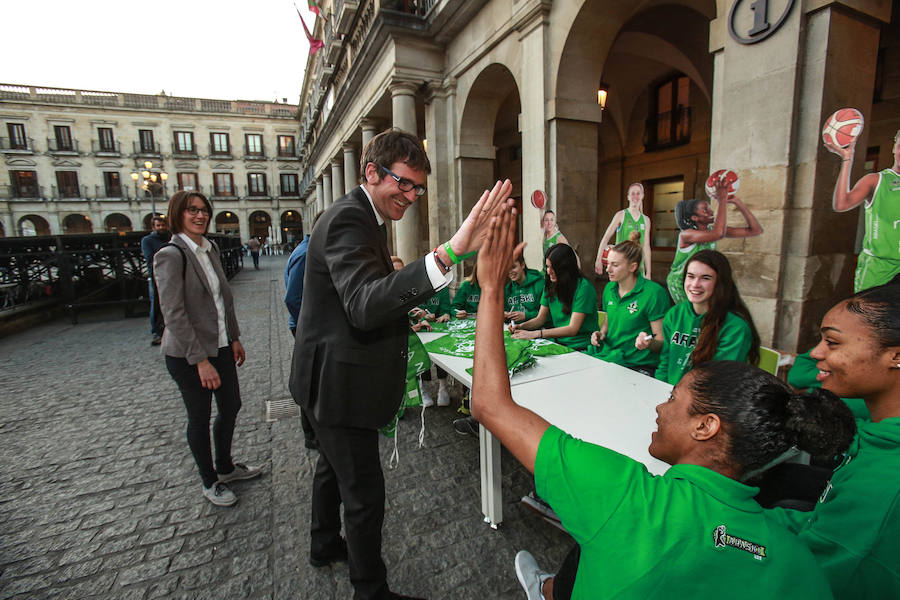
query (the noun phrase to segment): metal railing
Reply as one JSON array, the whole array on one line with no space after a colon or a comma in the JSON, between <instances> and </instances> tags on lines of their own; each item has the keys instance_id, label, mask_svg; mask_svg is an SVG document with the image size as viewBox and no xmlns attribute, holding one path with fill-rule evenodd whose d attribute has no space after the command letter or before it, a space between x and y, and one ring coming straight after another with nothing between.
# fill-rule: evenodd
<instances>
[{"instance_id":1,"label":"metal railing","mask_svg":"<svg viewBox=\"0 0 900 600\"><path fill-rule=\"evenodd\" d=\"M91 151L95 154L100 154L109 156L116 155L121 155L121 142L115 140L112 144L104 143L99 140L91 139Z\"/></svg>"},{"instance_id":2,"label":"metal railing","mask_svg":"<svg viewBox=\"0 0 900 600\"><path fill-rule=\"evenodd\" d=\"M34 152L33 138L28 138L22 143L18 143L7 137L0 137L0 151L27 152Z\"/></svg>"},{"instance_id":3,"label":"metal railing","mask_svg":"<svg viewBox=\"0 0 900 600\"><path fill-rule=\"evenodd\" d=\"M259 150L252 150L247 144L243 144L243 158L248 159L262 159L266 158L265 146L261 146Z\"/></svg>"},{"instance_id":4,"label":"metal railing","mask_svg":"<svg viewBox=\"0 0 900 600\"><path fill-rule=\"evenodd\" d=\"M82 309L100 306L124 306L126 316L132 316L137 308L148 307L147 265L141 252L140 240L148 232L128 232L123 234L109 233L6 238L0 238L0 315L9 310L23 307L50 304L62 305L67 309L74 323ZM218 245L224 272L229 279L242 269L241 240L236 236L211 234L207 236Z\"/></svg>"},{"instance_id":5,"label":"metal railing","mask_svg":"<svg viewBox=\"0 0 900 600\"><path fill-rule=\"evenodd\" d=\"M75 139L61 141L54 138L47 138L48 151L52 153L66 153L79 154L79 142Z\"/></svg>"},{"instance_id":6,"label":"metal railing","mask_svg":"<svg viewBox=\"0 0 900 600\"><path fill-rule=\"evenodd\" d=\"M155 142L151 145L146 146L139 141L132 141L133 149L133 154L137 156L155 156L157 157L161 156L161 148L159 143Z\"/></svg>"}]
</instances>

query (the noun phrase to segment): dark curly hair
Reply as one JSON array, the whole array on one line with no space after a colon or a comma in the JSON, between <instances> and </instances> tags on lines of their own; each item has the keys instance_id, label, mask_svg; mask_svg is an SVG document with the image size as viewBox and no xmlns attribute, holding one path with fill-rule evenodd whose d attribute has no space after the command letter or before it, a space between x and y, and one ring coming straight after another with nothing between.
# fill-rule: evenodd
<instances>
[{"instance_id":1,"label":"dark curly hair","mask_svg":"<svg viewBox=\"0 0 900 600\"><path fill-rule=\"evenodd\" d=\"M868 326L881 349L900 345L900 280L899 276L894 278L890 283L860 291L849 298L846 302L846 307L848 311L857 315Z\"/></svg>"},{"instance_id":2,"label":"dark curly hair","mask_svg":"<svg viewBox=\"0 0 900 600\"><path fill-rule=\"evenodd\" d=\"M818 458L831 458L846 450L856 433L855 419L847 405L834 394L826 390L815 388L808 393L797 393L776 377L749 364L735 361L709 361L693 368L688 383L693 399L690 409L691 414L717 414L728 440L725 450L726 460L742 474L758 471L793 446Z\"/></svg>"}]
</instances>

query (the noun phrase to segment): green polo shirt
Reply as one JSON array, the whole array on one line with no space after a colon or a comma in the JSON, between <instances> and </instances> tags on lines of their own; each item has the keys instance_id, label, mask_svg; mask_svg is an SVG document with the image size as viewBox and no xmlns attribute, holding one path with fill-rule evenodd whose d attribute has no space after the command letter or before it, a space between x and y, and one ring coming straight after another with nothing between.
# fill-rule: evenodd
<instances>
[{"instance_id":1,"label":"green polo shirt","mask_svg":"<svg viewBox=\"0 0 900 600\"><path fill-rule=\"evenodd\" d=\"M641 463L608 449L573 438L551 425L542 437L535 461L535 481L537 493L551 504L567 530L582 547L572 599L621 598L698 598L719 597L733 599L794 598L831 598L829 587L810 551L795 537L764 512L753 499L759 488L747 486L704 467L693 465L673 465L664 476L652 476Z\"/></svg>"},{"instance_id":2,"label":"green polo shirt","mask_svg":"<svg viewBox=\"0 0 900 600\"><path fill-rule=\"evenodd\" d=\"M583 277L579 277L572 304L572 313L580 312L587 314L577 334L572 336L552 338L555 342L575 349L584 350L590 343L591 332L600 330L596 316L597 310L597 298L595 288ZM545 289L541 299L541 305L548 307L550 311L551 323L545 324L544 329L569 326L572 314L566 314L563 309L563 304L558 297L549 298Z\"/></svg>"},{"instance_id":3,"label":"green polo shirt","mask_svg":"<svg viewBox=\"0 0 900 600\"><path fill-rule=\"evenodd\" d=\"M460 285L451 304L452 311L464 310L470 315L477 313L481 293L480 286L475 282L464 280Z\"/></svg>"},{"instance_id":4,"label":"green polo shirt","mask_svg":"<svg viewBox=\"0 0 900 600\"><path fill-rule=\"evenodd\" d=\"M696 314L690 302L685 301L670 308L663 320L663 346L661 351L659 365L655 374L655 378L676 385L683 375L692 368L691 355L699 336L704 314ZM717 346L712 360L733 360L741 362L746 361L752 342L752 335L749 323L734 313L729 312L720 328Z\"/></svg>"},{"instance_id":5,"label":"green polo shirt","mask_svg":"<svg viewBox=\"0 0 900 600\"><path fill-rule=\"evenodd\" d=\"M451 301L449 287L444 287L419 306L419 307L435 315L435 317L441 317L442 315L450 313Z\"/></svg>"},{"instance_id":6,"label":"green polo shirt","mask_svg":"<svg viewBox=\"0 0 900 600\"><path fill-rule=\"evenodd\" d=\"M638 350L635 346L635 339L640 332L651 332L650 322L663 318L670 306L669 294L662 286L639 275L632 290L620 298L618 282L611 282L605 286L602 296L601 309L607 313L608 330L602 345L595 350L589 347L592 355L603 360L628 367L639 366L656 366L660 357L648 349Z\"/></svg>"}]
</instances>

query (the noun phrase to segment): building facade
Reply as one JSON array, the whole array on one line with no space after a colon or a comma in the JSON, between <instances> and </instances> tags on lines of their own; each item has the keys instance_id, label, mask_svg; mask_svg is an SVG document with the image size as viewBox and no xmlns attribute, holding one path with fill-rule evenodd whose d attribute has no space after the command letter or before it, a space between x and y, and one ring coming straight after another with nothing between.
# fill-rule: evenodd
<instances>
[{"instance_id":1,"label":"building facade","mask_svg":"<svg viewBox=\"0 0 900 600\"><path fill-rule=\"evenodd\" d=\"M359 151L374 134L393 125L424 138L433 169L426 194L392 230L393 251L408 261L449 237L483 190L499 178L510 178L522 203L520 230L529 265L540 265L540 213L527 202L533 190L545 190L564 233L578 253L589 278L599 242L614 213L625 206L628 183L640 180L647 191L643 209L652 221L653 278L662 282L672 261L678 231L673 210L678 199L704 196L704 182L711 171L730 167L741 176L740 195L765 229L760 237L722 240L718 246L729 258L765 344L786 350L805 350L814 341L823 311L851 291L860 211L840 214L831 211L832 192L840 161L821 146L822 123L836 109L853 105L868 117L858 145L853 177L892 165L892 139L900 124L900 37L897 2L846 0L744 2L740 0L323 0L324 18L317 18L314 33L326 46L308 59L300 106L301 192L308 216L358 185ZM605 110L598 103L599 88L609 89ZM731 209L728 223L742 226L740 214Z\"/></svg>"},{"instance_id":2,"label":"building facade","mask_svg":"<svg viewBox=\"0 0 900 600\"><path fill-rule=\"evenodd\" d=\"M246 241L252 234L275 243L290 242L302 235L303 227L299 189L301 163L297 149L297 108L288 104L179 97L0 84L0 149L5 173L0 178L0 234L7 236L59 234L149 229L152 210L165 215L169 195L177 190L197 190L208 196L215 207L210 230L237 235ZM144 189L144 171L152 180Z\"/></svg>"}]
</instances>

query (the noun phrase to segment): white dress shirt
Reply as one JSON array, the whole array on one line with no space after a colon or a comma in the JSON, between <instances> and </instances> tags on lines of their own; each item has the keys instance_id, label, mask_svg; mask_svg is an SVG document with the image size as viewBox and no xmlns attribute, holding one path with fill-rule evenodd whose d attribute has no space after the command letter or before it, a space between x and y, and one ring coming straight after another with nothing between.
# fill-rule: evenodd
<instances>
[{"instance_id":1,"label":"white dress shirt","mask_svg":"<svg viewBox=\"0 0 900 600\"><path fill-rule=\"evenodd\" d=\"M217 312L218 322L218 348L228 346L228 338L225 317L225 307L223 297L221 293L220 282L217 274L213 267L209 253L211 249L211 244L204 236L200 245L196 244L190 237L183 233L179 233L180 238L185 242L195 255L204 271L208 283L213 295Z\"/></svg>"}]
</instances>

